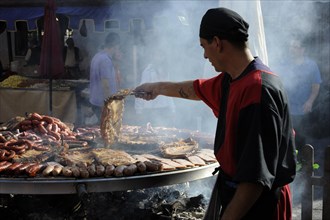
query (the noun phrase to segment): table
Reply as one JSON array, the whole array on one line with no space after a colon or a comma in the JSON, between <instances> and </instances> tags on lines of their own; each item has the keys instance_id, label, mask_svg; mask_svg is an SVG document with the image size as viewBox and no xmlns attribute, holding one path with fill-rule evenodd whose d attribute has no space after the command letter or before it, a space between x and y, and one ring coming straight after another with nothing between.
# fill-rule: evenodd
<instances>
[{"instance_id":1,"label":"table","mask_svg":"<svg viewBox=\"0 0 330 220\"><path fill-rule=\"evenodd\" d=\"M12 88L0 88L0 122L5 122L16 116L20 116L24 117L26 113L36 112L40 114L50 115L49 104L49 91L48 89ZM77 108L76 91L67 89L62 90L52 90L52 116L58 118L64 122L73 123L76 121L77 113Z\"/></svg>"}]
</instances>

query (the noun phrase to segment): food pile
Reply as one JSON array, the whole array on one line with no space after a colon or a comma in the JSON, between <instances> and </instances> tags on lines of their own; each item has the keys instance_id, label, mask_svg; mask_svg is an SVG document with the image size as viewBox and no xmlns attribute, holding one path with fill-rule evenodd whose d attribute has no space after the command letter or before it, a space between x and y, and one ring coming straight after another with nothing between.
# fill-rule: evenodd
<instances>
[{"instance_id":1,"label":"food pile","mask_svg":"<svg viewBox=\"0 0 330 220\"><path fill-rule=\"evenodd\" d=\"M22 86L20 85L24 83L29 80L28 79L28 78L23 76L17 75L12 75L10 76L1 82L0 83L0 87L7 88L18 88Z\"/></svg>"},{"instance_id":2,"label":"food pile","mask_svg":"<svg viewBox=\"0 0 330 220\"><path fill-rule=\"evenodd\" d=\"M211 149L199 149L198 141L194 140L194 134L187 132L181 132L177 129L165 128L152 128L149 123L146 127L122 125L120 135L115 143L109 146L101 136L101 129L97 127L87 127L75 128L71 125L63 122L57 118L33 112L23 117L16 117L5 123L0 125L0 176L5 177L58 177L79 178L128 176L196 167L217 162Z\"/></svg>"}]
</instances>

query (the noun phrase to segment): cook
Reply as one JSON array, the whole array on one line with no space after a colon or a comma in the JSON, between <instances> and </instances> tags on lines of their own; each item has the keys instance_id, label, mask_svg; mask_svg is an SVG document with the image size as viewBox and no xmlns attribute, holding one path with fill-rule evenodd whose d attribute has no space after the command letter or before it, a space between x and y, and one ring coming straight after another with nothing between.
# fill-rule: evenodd
<instances>
[{"instance_id":1,"label":"cook","mask_svg":"<svg viewBox=\"0 0 330 220\"><path fill-rule=\"evenodd\" d=\"M214 188L208 210L204 219L291 219L292 210L290 189L288 184L294 180L296 159L295 155L294 136L288 106L287 96L279 77L257 57L253 57L248 46L248 31L249 25L240 15L233 11L225 8L214 8L208 10L201 20L200 29L200 44L204 50L204 57L209 60L219 75L209 79L201 79L179 82L162 82L146 83L134 88L138 92L145 91L135 96L151 101L160 95L195 100L201 100L211 108L218 119L217 130L215 135L214 152L216 157L220 164L218 178Z\"/></svg>"}]
</instances>

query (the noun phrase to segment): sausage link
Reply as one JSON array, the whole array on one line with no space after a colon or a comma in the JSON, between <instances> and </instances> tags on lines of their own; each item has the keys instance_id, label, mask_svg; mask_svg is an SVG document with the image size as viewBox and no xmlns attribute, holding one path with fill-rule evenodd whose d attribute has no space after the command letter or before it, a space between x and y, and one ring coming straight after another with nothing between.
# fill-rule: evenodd
<instances>
[{"instance_id":1,"label":"sausage link","mask_svg":"<svg viewBox=\"0 0 330 220\"><path fill-rule=\"evenodd\" d=\"M79 169L80 173L80 177L85 178L89 178L89 173L86 168L81 168Z\"/></svg>"},{"instance_id":2,"label":"sausage link","mask_svg":"<svg viewBox=\"0 0 330 220\"><path fill-rule=\"evenodd\" d=\"M48 123L49 124L53 124L54 122L53 118L48 116L43 116L41 120L42 121L44 121Z\"/></svg>"},{"instance_id":3,"label":"sausage link","mask_svg":"<svg viewBox=\"0 0 330 220\"><path fill-rule=\"evenodd\" d=\"M46 128L45 129L44 125L40 124L37 126L40 133L43 134L47 134L48 132Z\"/></svg>"},{"instance_id":4,"label":"sausage link","mask_svg":"<svg viewBox=\"0 0 330 220\"><path fill-rule=\"evenodd\" d=\"M147 169L146 164L144 162L140 161L139 161L136 163L138 172L143 173L145 173Z\"/></svg>"},{"instance_id":5,"label":"sausage link","mask_svg":"<svg viewBox=\"0 0 330 220\"><path fill-rule=\"evenodd\" d=\"M12 172L14 171L21 166L22 166L23 163L19 162L15 162L7 168L7 171Z\"/></svg>"},{"instance_id":6,"label":"sausage link","mask_svg":"<svg viewBox=\"0 0 330 220\"><path fill-rule=\"evenodd\" d=\"M80 177L80 171L78 167L73 167L71 168L72 174L73 176L77 178Z\"/></svg>"},{"instance_id":7,"label":"sausage link","mask_svg":"<svg viewBox=\"0 0 330 220\"><path fill-rule=\"evenodd\" d=\"M96 168L96 175L99 176L104 176L105 172L105 167L104 166L100 164L101 165L97 165Z\"/></svg>"},{"instance_id":8,"label":"sausage link","mask_svg":"<svg viewBox=\"0 0 330 220\"><path fill-rule=\"evenodd\" d=\"M125 167L124 171L123 169L123 174L126 176L130 176L134 175L137 171L137 165L135 164L130 164L129 166Z\"/></svg>"},{"instance_id":9,"label":"sausage link","mask_svg":"<svg viewBox=\"0 0 330 220\"><path fill-rule=\"evenodd\" d=\"M57 176L61 174L63 167L62 165L55 165L53 170L52 171L53 176Z\"/></svg>"},{"instance_id":10,"label":"sausage link","mask_svg":"<svg viewBox=\"0 0 330 220\"><path fill-rule=\"evenodd\" d=\"M62 172L63 175L67 177L71 177L73 174L73 173L70 167L63 167Z\"/></svg>"},{"instance_id":11,"label":"sausage link","mask_svg":"<svg viewBox=\"0 0 330 220\"><path fill-rule=\"evenodd\" d=\"M113 175L114 174L115 166L113 165L107 165L105 168L105 174L103 174L107 177L109 177Z\"/></svg>"},{"instance_id":12,"label":"sausage link","mask_svg":"<svg viewBox=\"0 0 330 220\"><path fill-rule=\"evenodd\" d=\"M114 175L117 177L123 176L124 175L123 171L124 173L124 169L128 166L124 165L120 165L116 167L114 171Z\"/></svg>"},{"instance_id":13,"label":"sausage link","mask_svg":"<svg viewBox=\"0 0 330 220\"><path fill-rule=\"evenodd\" d=\"M8 167L12 165L12 163L5 161L8 162L1 165L0 166L0 173L7 169Z\"/></svg>"},{"instance_id":14,"label":"sausage link","mask_svg":"<svg viewBox=\"0 0 330 220\"><path fill-rule=\"evenodd\" d=\"M28 175L28 176L33 177L35 177L38 172L43 166L43 165L38 163L36 164L31 166L27 168L25 169L27 170L25 170Z\"/></svg>"},{"instance_id":15,"label":"sausage link","mask_svg":"<svg viewBox=\"0 0 330 220\"><path fill-rule=\"evenodd\" d=\"M43 117L39 114L35 112L31 114L30 118L33 120L38 120L38 121L42 120Z\"/></svg>"},{"instance_id":16,"label":"sausage link","mask_svg":"<svg viewBox=\"0 0 330 220\"><path fill-rule=\"evenodd\" d=\"M92 164L87 167L87 171L89 172L89 176L92 176L90 177L95 176L96 172L96 168L95 164Z\"/></svg>"},{"instance_id":17,"label":"sausage link","mask_svg":"<svg viewBox=\"0 0 330 220\"><path fill-rule=\"evenodd\" d=\"M55 166L56 165L48 165L43 171L43 173L42 171L43 176L49 176L50 174L50 172L51 174L53 170Z\"/></svg>"},{"instance_id":18,"label":"sausage link","mask_svg":"<svg viewBox=\"0 0 330 220\"><path fill-rule=\"evenodd\" d=\"M161 164L159 163L148 161L144 161L145 165L146 165L147 171L153 172L161 170Z\"/></svg>"}]
</instances>

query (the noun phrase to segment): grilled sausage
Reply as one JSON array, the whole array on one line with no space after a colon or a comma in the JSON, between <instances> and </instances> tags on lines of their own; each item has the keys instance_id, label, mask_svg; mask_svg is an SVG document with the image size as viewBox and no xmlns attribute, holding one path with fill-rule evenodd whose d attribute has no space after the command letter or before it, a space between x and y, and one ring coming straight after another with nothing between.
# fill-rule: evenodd
<instances>
[{"instance_id":1,"label":"grilled sausage","mask_svg":"<svg viewBox=\"0 0 330 220\"><path fill-rule=\"evenodd\" d=\"M103 176L105 173L105 167L102 165L97 165L96 168L96 175L99 176Z\"/></svg>"},{"instance_id":2,"label":"grilled sausage","mask_svg":"<svg viewBox=\"0 0 330 220\"><path fill-rule=\"evenodd\" d=\"M124 169L128 166L122 165L120 165L116 167L114 171L114 175L117 177L123 176L125 174L123 173Z\"/></svg>"},{"instance_id":3,"label":"grilled sausage","mask_svg":"<svg viewBox=\"0 0 330 220\"><path fill-rule=\"evenodd\" d=\"M9 172L13 172L18 168L23 165L22 164L21 162L16 162L14 163L7 168L6 170Z\"/></svg>"},{"instance_id":4,"label":"grilled sausage","mask_svg":"<svg viewBox=\"0 0 330 220\"><path fill-rule=\"evenodd\" d=\"M35 163L23 163L22 166L18 167L15 171L16 174L20 174L24 172L25 172L25 170L31 166L35 165Z\"/></svg>"},{"instance_id":5,"label":"grilled sausage","mask_svg":"<svg viewBox=\"0 0 330 220\"><path fill-rule=\"evenodd\" d=\"M79 169L80 173L80 177L85 178L89 178L89 173L86 168L81 168Z\"/></svg>"},{"instance_id":6,"label":"grilled sausage","mask_svg":"<svg viewBox=\"0 0 330 220\"><path fill-rule=\"evenodd\" d=\"M63 166L61 165L55 165L53 171L52 169L52 174L53 176L57 176L62 172Z\"/></svg>"},{"instance_id":7,"label":"grilled sausage","mask_svg":"<svg viewBox=\"0 0 330 220\"><path fill-rule=\"evenodd\" d=\"M113 165L108 165L105 167L105 171L104 175L107 177L109 177L113 175L115 168L115 166Z\"/></svg>"},{"instance_id":8,"label":"grilled sausage","mask_svg":"<svg viewBox=\"0 0 330 220\"><path fill-rule=\"evenodd\" d=\"M80 177L80 171L78 167L71 167L72 175L77 178L78 177Z\"/></svg>"},{"instance_id":9,"label":"grilled sausage","mask_svg":"<svg viewBox=\"0 0 330 220\"><path fill-rule=\"evenodd\" d=\"M71 171L71 167L63 167L62 172L63 175L67 177L71 177L73 174L72 169Z\"/></svg>"},{"instance_id":10,"label":"grilled sausage","mask_svg":"<svg viewBox=\"0 0 330 220\"><path fill-rule=\"evenodd\" d=\"M28 175L29 176L31 177L35 177L38 172L43 166L43 165L38 163L29 167L25 170Z\"/></svg>"},{"instance_id":11,"label":"grilled sausage","mask_svg":"<svg viewBox=\"0 0 330 220\"><path fill-rule=\"evenodd\" d=\"M134 175L137 171L137 165L135 164L130 164L129 166L125 167L125 170L124 168L123 172L125 176L130 176Z\"/></svg>"},{"instance_id":12,"label":"grilled sausage","mask_svg":"<svg viewBox=\"0 0 330 220\"><path fill-rule=\"evenodd\" d=\"M45 128L43 124L38 124L37 127L40 133L43 134L47 134L48 132L46 128Z\"/></svg>"},{"instance_id":13,"label":"grilled sausage","mask_svg":"<svg viewBox=\"0 0 330 220\"><path fill-rule=\"evenodd\" d=\"M43 176L48 176L51 172L52 174L52 172L54 169L55 165L48 165L43 171L43 173L42 171Z\"/></svg>"},{"instance_id":14,"label":"grilled sausage","mask_svg":"<svg viewBox=\"0 0 330 220\"><path fill-rule=\"evenodd\" d=\"M5 161L7 162L1 165L0 166L0 173L4 171L10 166L12 165L12 163Z\"/></svg>"},{"instance_id":15,"label":"grilled sausage","mask_svg":"<svg viewBox=\"0 0 330 220\"><path fill-rule=\"evenodd\" d=\"M41 122L42 121L44 121L48 123L49 124L53 124L54 122L54 121L51 117L47 116L42 116Z\"/></svg>"},{"instance_id":16,"label":"grilled sausage","mask_svg":"<svg viewBox=\"0 0 330 220\"><path fill-rule=\"evenodd\" d=\"M87 171L89 172L89 176L92 176L90 177L95 176L96 172L96 168L95 164L91 164L91 165L87 167Z\"/></svg>"},{"instance_id":17,"label":"grilled sausage","mask_svg":"<svg viewBox=\"0 0 330 220\"><path fill-rule=\"evenodd\" d=\"M0 160L3 161L7 161L12 159L16 154L16 152L12 150L8 151L4 149L3 149L1 150L0 151Z\"/></svg>"},{"instance_id":18,"label":"grilled sausage","mask_svg":"<svg viewBox=\"0 0 330 220\"><path fill-rule=\"evenodd\" d=\"M31 114L30 118L33 120L34 120L34 119L39 121L42 120L43 117L39 114L35 112Z\"/></svg>"},{"instance_id":19,"label":"grilled sausage","mask_svg":"<svg viewBox=\"0 0 330 220\"><path fill-rule=\"evenodd\" d=\"M147 171L153 172L158 171L160 170L159 163L148 161L144 161L145 165L146 165Z\"/></svg>"},{"instance_id":20,"label":"grilled sausage","mask_svg":"<svg viewBox=\"0 0 330 220\"><path fill-rule=\"evenodd\" d=\"M146 164L143 162L139 161L136 163L138 172L143 173L145 173L147 169Z\"/></svg>"}]
</instances>

